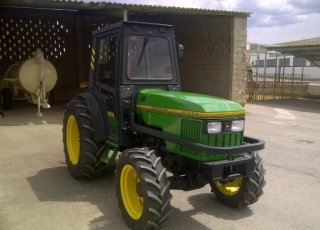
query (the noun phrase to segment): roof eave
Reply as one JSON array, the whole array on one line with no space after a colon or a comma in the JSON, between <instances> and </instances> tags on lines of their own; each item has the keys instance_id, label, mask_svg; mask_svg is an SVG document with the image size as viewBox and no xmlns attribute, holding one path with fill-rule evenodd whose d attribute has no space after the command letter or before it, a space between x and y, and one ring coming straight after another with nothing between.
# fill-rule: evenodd
<instances>
[{"instance_id":1,"label":"roof eave","mask_svg":"<svg viewBox=\"0 0 320 230\"><path fill-rule=\"evenodd\" d=\"M106 10L121 10L126 9L130 12L134 13L137 12L160 13L173 13L179 15L212 15L235 16L250 17L252 13L248 12L229 11L195 8L172 7L168 6L144 5L130 4L126 4L107 2L85 2L81 1L61 0L32 0L24 1L8 0L4 3L5 2L0 3L0 7L14 7L19 8L23 7L32 8L53 9L82 11L83 10L87 11Z\"/></svg>"}]
</instances>

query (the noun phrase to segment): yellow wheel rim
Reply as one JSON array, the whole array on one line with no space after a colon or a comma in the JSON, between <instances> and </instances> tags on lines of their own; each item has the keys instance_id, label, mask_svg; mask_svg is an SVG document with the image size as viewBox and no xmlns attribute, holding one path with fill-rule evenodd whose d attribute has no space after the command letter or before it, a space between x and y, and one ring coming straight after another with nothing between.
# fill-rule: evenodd
<instances>
[{"instance_id":1,"label":"yellow wheel rim","mask_svg":"<svg viewBox=\"0 0 320 230\"><path fill-rule=\"evenodd\" d=\"M78 163L80 152L79 132L78 126L75 117L72 115L71 115L68 120L67 125L67 134L66 132L67 138L67 145L68 153L70 160L73 165L75 165Z\"/></svg>"},{"instance_id":2,"label":"yellow wheel rim","mask_svg":"<svg viewBox=\"0 0 320 230\"><path fill-rule=\"evenodd\" d=\"M217 188L218 188L220 192L227 196L232 196L236 195L239 191L241 187L242 183L242 178L237 178L231 181L225 182L216 182L215 184Z\"/></svg>"},{"instance_id":3,"label":"yellow wheel rim","mask_svg":"<svg viewBox=\"0 0 320 230\"><path fill-rule=\"evenodd\" d=\"M137 185L140 181L139 177L135 169L130 165L125 165L122 170L121 172L120 181L120 186L122 199L125 207L128 213L131 217L131 218L136 220L140 218L143 212L143 207L144 201L143 197L139 196L137 190Z\"/></svg>"}]
</instances>

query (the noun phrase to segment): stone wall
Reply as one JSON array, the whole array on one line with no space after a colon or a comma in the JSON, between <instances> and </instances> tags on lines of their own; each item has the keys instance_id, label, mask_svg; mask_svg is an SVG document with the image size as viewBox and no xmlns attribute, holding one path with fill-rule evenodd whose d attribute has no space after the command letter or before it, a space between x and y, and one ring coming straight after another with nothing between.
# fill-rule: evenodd
<instances>
[{"instance_id":1,"label":"stone wall","mask_svg":"<svg viewBox=\"0 0 320 230\"><path fill-rule=\"evenodd\" d=\"M229 99L236 101L244 105L245 103L245 83L247 72L246 74L245 61L245 55L244 53L246 48L247 36L247 17L234 17L232 21L231 36L232 49L231 50L231 56L232 60L231 65L231 70L232 82L230 90L231 90Z\"/></svg>"}]
</instances>

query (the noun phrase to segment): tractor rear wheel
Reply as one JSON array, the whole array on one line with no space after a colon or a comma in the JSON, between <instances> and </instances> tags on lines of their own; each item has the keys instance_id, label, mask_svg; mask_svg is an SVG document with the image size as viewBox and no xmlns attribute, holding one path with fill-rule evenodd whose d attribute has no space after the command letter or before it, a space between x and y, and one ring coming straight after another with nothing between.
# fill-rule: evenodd
<instances>
[{"instance_id":1,"label":"tractor rear wheel","mask_svg":"<svg viewBox=\"0 0 320 230\"><path fill-rule=\"evenodd\" d=\"M64 149L66 160L67 165L70 172L73 177L78 178L91 178L100 175L106 164L99 160L101 156L106 147L104 143L98 143L94 141L94 134L92 120L89 110L84 100L78 99L72 99L66 108L63 123L63 137Z\"/></svg>"},{"instance_id":2,"label":"tractor rear wheel","mask_svg":"<svg viewBox=\"0 0 320 230\"><path fill-rule=\"evenodd\" d=\"M220 202L232 207L241 207L249 205L257 201L259 197L263 194L263 190L262 190L266 183L264 177L266 172L263 167L262 160L259 155L257 151L254 152L256 166L254 175L250 177L246 177L238 178L228 181L215 182L210 184L212 189L212 191Z\"/></svg>"},{"instance_id":3,"label":"tractor rear wheel","mask_svg":"<svg viewBox=\"0 0 320 230\"><path fill-rule=\"evenodd\" d=\"M147 148L141 149L129 149L120 154L118 164L115 172L116 176L116 195L118 200L118 204L124 218L130 228L135 229L153 229L158 228L167 223L169 215L171 211L170 201L172 197L170 193L170 182L167 178L166 174L166 170L161 163L161 158L156 156L155 151L151 151Z\"/></svg>"}]
</instances>

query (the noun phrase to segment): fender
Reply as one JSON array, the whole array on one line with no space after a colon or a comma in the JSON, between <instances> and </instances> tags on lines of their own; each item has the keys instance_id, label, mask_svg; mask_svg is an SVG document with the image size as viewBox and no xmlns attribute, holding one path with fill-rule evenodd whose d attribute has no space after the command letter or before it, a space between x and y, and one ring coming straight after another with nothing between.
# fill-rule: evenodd
<instances>
[{"instance_id":1,"label":"fender","mask_svg":"<svg viewBox=\"0 0 320 230\"><path fill-rule=\"evenodd\" d=\"M94 133L94 140L97 142L102 141L106 141L108 136L109 136L108 131L106 128L106 122L104 114L105 108L99 103L99 99L94 95L94 92L88 91L87 92L79 94L77 95L80 97L84 99L87 105L91 115L93 125ZM101 109L96 109L99 108Z\"/></svg>"}]
</instances>

